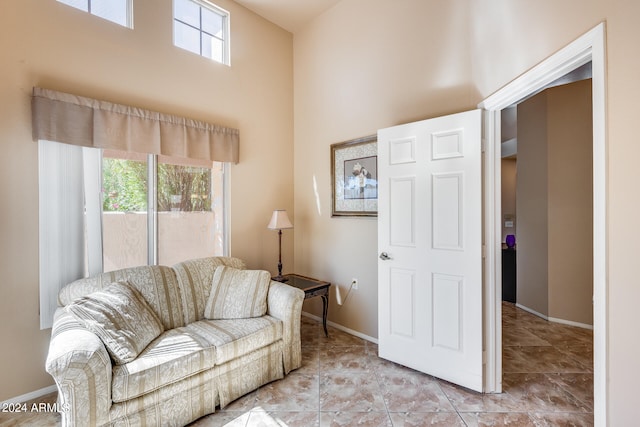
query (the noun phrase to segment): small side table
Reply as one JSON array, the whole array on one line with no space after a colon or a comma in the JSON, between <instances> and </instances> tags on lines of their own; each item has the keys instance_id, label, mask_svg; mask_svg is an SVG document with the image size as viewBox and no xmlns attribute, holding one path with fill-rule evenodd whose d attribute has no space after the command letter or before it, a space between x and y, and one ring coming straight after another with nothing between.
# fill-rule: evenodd
<instances>
[{"instance_id":1,"label":"small side table","mask_svg":"<svg viewBox=\"0 0 640 427\"><path fill-rule=\"evenodd\" d=\"M279 281L302 290L305 292L305 299L314 298L312 297L321 296L323 303L323 326L325 334L328 338L328 332L326 323L327 319L329 292L330 282L323 281L296 274L287 274L277 281ZM274 277L273 280L277 280Z\"/></svg>"}]
</instances>

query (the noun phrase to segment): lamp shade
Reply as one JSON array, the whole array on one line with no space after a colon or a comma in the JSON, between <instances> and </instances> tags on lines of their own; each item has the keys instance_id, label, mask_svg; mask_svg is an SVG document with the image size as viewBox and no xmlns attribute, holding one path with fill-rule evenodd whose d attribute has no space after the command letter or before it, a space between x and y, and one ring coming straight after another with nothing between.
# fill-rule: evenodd
<instances>
[{"instance_id":1,"label":"lamp shade","mask_svg":"<svg viewBox=\"0 0 640 427\"><path fill-rule=\"evenodd\" d=\"M286 210L274 210L270 221L267 227L268 229L275 230L289 229L294 228L288 217Z\"/></svg>"}]
</instances>

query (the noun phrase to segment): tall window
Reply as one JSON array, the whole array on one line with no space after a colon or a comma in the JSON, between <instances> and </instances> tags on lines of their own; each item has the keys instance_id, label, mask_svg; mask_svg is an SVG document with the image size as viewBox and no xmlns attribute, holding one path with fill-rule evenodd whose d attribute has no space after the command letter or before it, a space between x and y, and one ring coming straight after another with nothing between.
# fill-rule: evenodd
<instances>
[{"instance_id":1,"label":"tall window","mask_svg":"<svg viewBox=\"0 0 640 427\"><path fill-rule=\"evenodd\" d=\"M110 21L129 28L133 28L132 9L132 0L57 0L60 2L84 11Z\"/></svg>"},{"instance_id":2,"label":"tall window","mask_svg":"<svg viewBox=\"0 0 640 427\"><path fill-rule=\"evenodd\" d=\"M229 44L229 12L203 0L174 0L174 45L181 48L227 65L230 65Z\"/></svg>"},{"instance_id":3,"label":"tall window","mask_svg":"<svg viewBox=\"0 0 640 427\"><path fill-rule=\"evenodd\" d=\"M39 259L41 328L50 327L57 304L57 295L62 286L78 278L132 265L159 264L171 265L189 258L228 254L227 173L229 162L239 162L239 130L190 119L50 90L34 87L31 103L34 138L39 141Z\"/></svg>"},{"instance_id":4,"label":"tall window","mask_svg":"<svg viewBox=\"0 0 640 427\"><path fill-rule=\"evenodd\" d=\"M105 150L103 156L102 190L103 194L102 210L103 270L108 271L144 264L154 264L171 265L187 259L224 254L223 219L224 198L223 194L224 168L222 163L154 156L109 150Z\"/></svg>"},{"instance_id":5,"label":"tall window","mask_svg":"<svg viewBox=\"0 0 640 427\"><path fill-rule=\"evenodd\" d=\"M128 267L150 264L172 265L187 259L228 254L228 241L225 235L225 163L174 158L84 147L39 140L40 293L41 328L50 328L60 286L82 277Z\"/></svg>"}]
</instances>

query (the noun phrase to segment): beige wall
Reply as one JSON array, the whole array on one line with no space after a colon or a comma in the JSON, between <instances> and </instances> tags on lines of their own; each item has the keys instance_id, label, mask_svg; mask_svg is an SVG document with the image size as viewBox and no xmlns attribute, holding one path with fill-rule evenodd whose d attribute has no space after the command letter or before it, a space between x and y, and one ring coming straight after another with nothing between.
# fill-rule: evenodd
<instances>
[{"instance_id":1,"label":"beige wall","mask_svg":"<svg viewBox=\"0 0 640 427\"><path fill-rule=\"evenodd\" d=\"M352 277L359 278L359 290L353 290L340 308L332 295L328 319L370 337L377 337L377 222L373 218L331 218L330 144L373 134L380 128L474 108L475 100L470 89L468 10L465 2L445 2L430 0L388 2L384 0L343 0L294 36L295 61L295 160L294 164L296 225L295 244L296 249L295 266L297 272L328 280L342 288L344 297ZM305 303L305 310L320 315L320 306L314 299Z\"/></svg>"},{"instance_id":2,"label":"beige wall","mask_svg":"<svg viewBox=\"0 0 640 427\"><path fill-rule=\"evenodd\" d=\"M516 209L518 213L517 232L517 284L516 299L517 303L542 315L548 316L548 251L549 245L548 222L548 151L547 137L548 133L547 113L548 109L546 93L542 93L518 105L518 124L517 128L518 148L518 172Z\"/></svg>"},{"instance_id":3,"label":"beige wall","mask_svg":"<svg viewBox=\"0 0 640 427\"><path fill-rule=\"evenodd\" d=\"M640 168L636 167L640 152L635 124L636 107L640 94L640 57L634 54L640 34L637 18L640 14L640 3L628 0L580 0L524 2L508 0L462 0L454 2L402 0L390 5L383 1L344 0L295 35L295 196L296 216L299 226L296 232L296 269L325 277L344 286L354 274L361 276L362 288L339 310L332 305L331 319L370 336L376 336L376 230L374 221L329 218L329 144L374 133L376 129L402 122L468 109L603 21L607 22L608 226L608 292L607 369L611 425L632 425L636 420L635 388L640 381L640 369L635 367L640 356L640 343L630 338L640 318L636 306L640 293L635 265L640 248L640 227L633 226L640 204L640 195L633 186L640 181Z\"/></svg>"},{"instance_id":4,"label":"beige wall","mask_svg":"<svg viewBox=\"0 0 640 427\"><path fill-rule=\"evenodd\" d=\"M549 89L518 105L518 158L517 209L519 213L517 265L517 303L553 319L593 325L593 272L592 160L591 79Z\"/></svg>"},{"instance_id":5,"label":"beige wall","mask_svg":"<svg viewBox=\"0 0 640 427\"><path fill-rule=\"evenodd\" d=\"M548 260L549 279L548 284L548 313L551 318L575 322L585 325L593 325L593 216L592 123L591 80L586 80L546 90L548 99L548 198L548 233L549 237Z\"/></svg>"},{"instance_id":6,"label":"beige wall","mask_svg":"<svg viewBox=\"0 0 640 427\"><path fill-rule=\"evenodd\" d=\"M509 0L481 0L471 2L473 77L481 100L600 23L606 20L607 102L607 193L607 246L608 250L607 269L607 364L606 368L609 412L609 426L633 425L637 420L637 400L635 396L640 373L637 362L640 358L640 341L631 338L640 319L637 303L640 299L640 289L636 265L640 247L640 229L635 218L640 207L640 192L634 190L640 181L640 169L637 165L640 154L640 146L637 142L637 103L640 98L640 57L634 54L640 35L638 20L640 13L640 2L625 0L578 0L530 2L516 2Z\"/></svg>"},{"instance_id":7,"label":"beige wall","mask_svg":"<svg viewBox=\"0 0 640 427\"><path fill-rule=\"evenodd\" d=\"M217 0L218 4L231 12L232 67L220 65L172 46L172 0L134 0L135 30L130 30L88 15L52 0L2 0L0 4L0 141L3 150L0 159L0 270L2 277L0 308L0 401L53 385L52 378L43 370L51 330L39 331L38 302L38 221L37 144L31 140L30 103L31 88L35 85L179 115L239 128L241 137L240 164L231 167L232 254L245 259L251 267L275 270L277 259L277 236L266 228L272 210L278 208L293 209L292 170L290 166L293 158L293 82L292 35L228 0ZM286 233L283 259L291 265L293 257L292 233Z\"/></svg>"},{"instance_id":8,"label":"beige wall","mask_svg":"<svg viewBox=\"0 0 640 427\"><path fill-rule=\"evenodd\" d=\"M136 32L118 30L92 19L88 25L53 1L3 0L0 12L0 141L3 145L0 192L0 267L4 283L0 312L2 345L0 369L0 400L50 384L49 378L41 371L49 334L37 330L37 192L34 145L30 141L28 94L33 83L63 89L241 127L243 163L233 169L233 254L247 257L251 265L270 267L278 240L264 228L273 207L294 208L289 188L295 185L295 232L284 233L285 269L292 265L294 240L296 249L295 270L325 278L344 286L355 274L361 281L361 290L353 292L340 310L332 300L331 319L370 336L377 336L376 229L375 220L330 218L329 144L374 133L378 128L472 108L477 103L605 19L607 36L608 237L607 370L610 425L632 425L637 421L636 389L640 379L640 343L633 338L640 315L636 307L640 297L636 267L640 244L640 228L636 224L640 195L634 188L640 180L640 146L637 142L637 101L640 97L640 57L635 54L640 33L640 3L632 0L545 0L533 2L505 0L399 0L391 6L384 0L344 0L294 35L295 128L292 124L290 50L291 36L269 25L227 0L219 3L232 11L234 55L231 72L172 49L167 23L170 16L169 0L136 0ZM295 136L295 150L291 151L291 128ZM295 162L292 170L281 166Z\"/></svg>"}]
</instances>

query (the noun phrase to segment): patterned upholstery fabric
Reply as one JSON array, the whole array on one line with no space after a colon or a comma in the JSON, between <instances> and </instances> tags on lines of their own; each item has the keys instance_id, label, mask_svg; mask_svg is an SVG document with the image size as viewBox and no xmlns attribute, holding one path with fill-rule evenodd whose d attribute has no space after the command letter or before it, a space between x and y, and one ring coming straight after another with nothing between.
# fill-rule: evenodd
<instances>
[{"instance_id":1,"label":"patterned upholstery fabric","mask_svg":"<svg viewBox=\"0 0 640 427\"><path fill-rule=\"evenodd\" d=\"M94 292L77 300L66 308L83 326L98 336L105 345L109 353L118 365L133 361L147 345L163 332L163 328L157 316L148 305L138 290L134 288L126 282L115 282L103 290Z\"/></svg>"},{"instance_id":2,"label":"patterned upholstery fabric","mask_svg":"<svg viewBox=\"0 0 640 427\"><path fill-rule=\"evenodd\" d=\"M277 341L269 346L261 348L243 357L234 359L226 363L214 367L214 379L219 396L220 406L222 408L226 407L232 401L261 386L270 382L284 377L284 373L281 356L283 351L282 341Z\"/></svg>"},{"instance_id":3,"label":"patterned upholstery fabric","mask_svg":"<svg viewBox=\"0 0 640 427\"><path fill-rule=\"evenodd\" d=\"M283 360L285 374L300 367L302 358L301 353L300 322L303 300L304 302L304 291L279 282L272 281L270 287L268 298L268 315L278 318L283 321L283 343L284 347Z\"/></svg>"},{"instance_id":4,"label":"patterned upholstery fabric","mask_svg":"<svg viewBox=\"0 0 640 427\"><path fill-rule=\"evenodd\" d=\"M56 311L46 369L54 378L58 387L60 404L68 404L70 410L62 413L62 425L67 426L137 425L158 426L185 425L207 414L214 412L217 405L224 407L233 400L267 383L281 378L301 365L300 330L300 317L304 295L303 291L278 282L270 282L267 298L267 315L258 318L226 320L203 320L205 306L211 290L213 274L219 264L241 269L246 267L240 259L227 257L213 257L183 262L173 267L145 266L121 270L74 282L63 288L59 295L60 308ZM128 281L140 292L161 321L166 331L148 345L135 360L123 365L114 365L102 341L62 307L78 299L118 281Z\"/></svg>"},{"instance_id":5,"label":"patterned upholstery fabric","mask_svg":"<svg viewBox=\"0 0 640 427\"><path fill-rule=\"evenodd\" d=\"M66 286L59 292L58 301L61 306L66 306L75 300L92 292L100 290L115 282L126 281L139 290L147 302L159 317L165 330L185 326L185 320L183 312L180 291L174 269L164 266L139 266L101 274L90 278L77 280Z\"/></svg>"},{"instance_id":6,"label":"patterned upholstery fabric","mask_svg":"<svg viewBox=\"0 0 640 427\"><path fill-rule=\"evenodd\" d=\"M112 404L106 419L109 426L183 426L200 417L215 412L215 408L219 403L219 397L214 377L215 373L213 368L200 373L170 384L136 398L122 402Z\"/></svg>"},{"instance_id":7,"label":"patterned upholstery fabric","mask_svg":"<svg viewBox=\"0 0 640 427\"><path fill-rule=\"evenodd\" d=\"M270 272L262 270L241 270L226 266L218 266L214 273L211 290L204 313L205 319L242 319L263 316L267 310L267 296L270 280Z\"/></svg>"},{"instance_id":8,"label":"patterned upholstery fabric","mask_svg":"<svg viewBox=\"0 0 640 427\"><path fill-rule=\"evenodd\" d=\"M215 270L218 266L224 265L239 269L245 269L246 267L243 261L237 258L229 257L211 257L190 260L179 263L174 266L182 296L183 308L185 319L185 324L189 324L204 318L204 309L210 294L213 277Z\"/></svg>"},{"instance_id":9,"label":"patterned upholstery fabric","mask_svg":"<svg viewBox=\"0 0 640 427\"><path fill-rule=\"evenodd\" d=\"M113 372L113 402L120 402L129 400L209 369L273 343L282 338L282 322L269 316L263 318L245 319L238 321L221 320L217 321L199 321L185 327L174 329L166 332L147 347L137 359L125 365L115 366Z\"/></svg>"},{"instance_id":10,"label":"patterned upholstery fabric","mask_svg":"<svg viewBox=\"0 0 640 427\"><path fill-rule=\"evenodd\" d=\"M220 365L228 361L245 355L257 349L282 339L282 321L270 316L266 316L258 318L223 320L204 320L193 323L184 328L215 346L216 350L215 364Z\"/></svg>"},{"instance_id":11,"label":"patterned upholstery fabric","mask_svg":"<svg viewBox=\"0 0 640 427\"><path fill-rule=\"evenodd\" d=\"M149 392L212 368L215 363L216 348L198 335L191 333L185 326L167 331L155 340L133 361L124 365L114 366L113 373L112 401L121 402L135 398Z\"/></svg>"},{"instance_id":12,"label":"patterned upholstery fabric","mask_svg":"<svg viewBox=\"0 0 640 427\"><path fill-rule=\"evenodd\" d=\"M55 314L49 351L46 362L46 371L55 379L58 390L58 397L61 407L67 407L69 411L61 411L63 426L90 426L104 424L104 420L108 419L111 402L112 370L112 361L102 341L94 334L82 326L73 316L63 309L58 309Z\"/></svg>"},{"instance_id":13,"label":"patterned upholstery fabric","mask_svg":"<svg viewBox=\"0 0 640 427\"><path fill-rule=\"evenodd\" d=\"M229 403L263 385L284 377L281 360L282 342L277 342L269 346L259 349L242 358L237 359L176 382L134 399L112 405L108 415L109 425L118 426L183 426L207 414L214 413L217 405L223 408ZM95 425L81 423L79 425Z\"/></svg>"}]
</instances>

